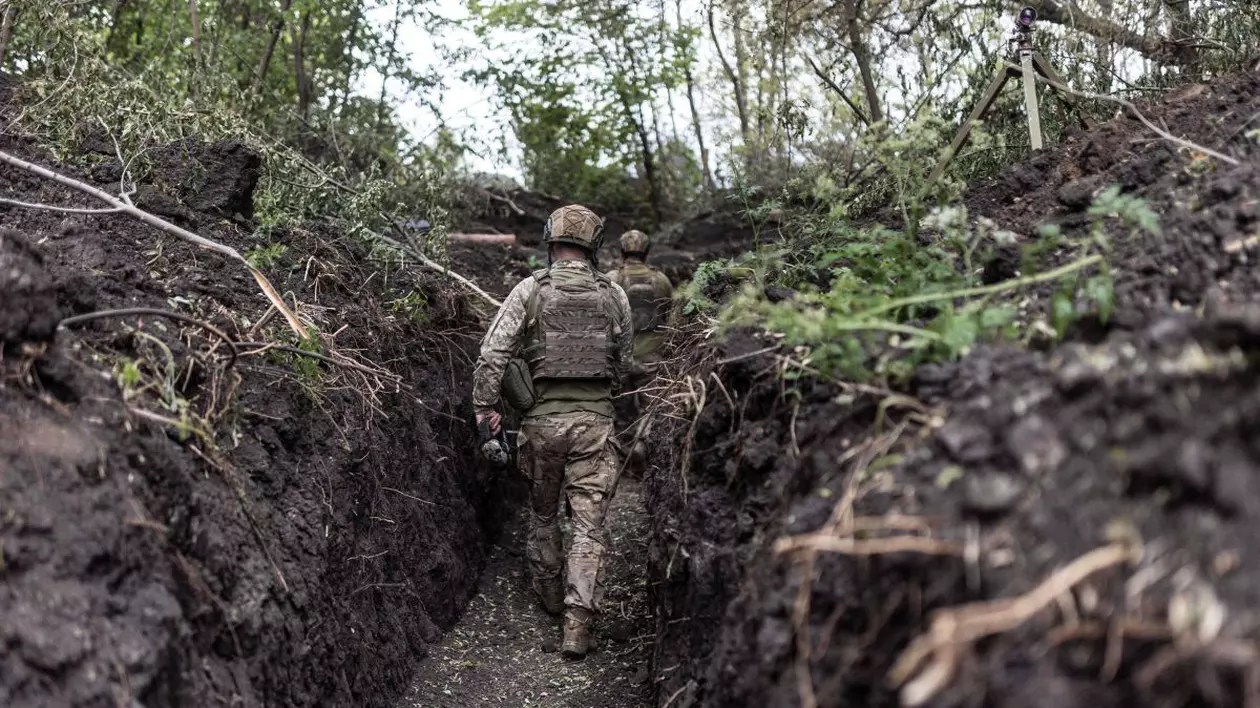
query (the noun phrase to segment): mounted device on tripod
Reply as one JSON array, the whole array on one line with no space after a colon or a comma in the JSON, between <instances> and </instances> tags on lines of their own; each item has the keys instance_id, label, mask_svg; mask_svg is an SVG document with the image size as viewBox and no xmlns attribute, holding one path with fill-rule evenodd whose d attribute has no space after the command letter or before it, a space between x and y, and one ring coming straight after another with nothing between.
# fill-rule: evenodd
<instances>
[{"instance_id":1,"label":"mounted device on tripod","mask_svg":"<svg viewBox=\"0 0 1260 708\"><path fill-rule=\"evenodd\" d=\"M1033 46L1033 37L1037 15L1035 8L1026 6L1021 9L1016 18L1014 31L1008 42L1013 48L1009 57L1000 60L996 76L986 89L980 101L960 127L949 147L929 177L928 185L933 184L941 176L968 138L975 123L987 113L1008 81L1016 77L1022 77L1031 148L1039 151L1043 145L1035 72L1051 82L1051 87L1067 85L1065 81ZM1071 95L1060 91L1060 95L1076 114L1082 126L1088 129L1093 123L1079 110Z\"/></svg>"}]
</instances>

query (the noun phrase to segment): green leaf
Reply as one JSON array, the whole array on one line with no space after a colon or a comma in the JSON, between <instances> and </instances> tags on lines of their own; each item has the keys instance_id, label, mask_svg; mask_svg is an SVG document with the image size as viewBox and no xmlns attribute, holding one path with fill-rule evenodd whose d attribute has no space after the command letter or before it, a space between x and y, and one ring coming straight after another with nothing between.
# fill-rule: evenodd
<instances>
[{"instance_id":1,"label":"green leaf","mask_svg":"<svg viewBox=\"0 0 1260 708\"><path fill-rule=\"evenodd\" d=\"M985 308L980 315L980 323L982 328L987 329L993 329L1003 327L1012 323L1015 319L1017 314L1015 308L1007 305L999 305Z\"/></svg>"},{"instance_id":2,"label":"green leaf","mask_svg":"<svg viewBox=\"0 0 1260 708\"><path fill-rule=\"evenodd\" d=\"M1071 296L1067 292L1059 291L1054 294L1051 305L1051 323L1059 337L1062 337L1075 318L1075 310Z\"/></svg>"},{"instance_id":3,"label":"green leaf","mask_svg":"<svg viewBox=\"0 0 1260 708\"><path fill-rule=\"evenodd\" d=\"M1090 278L1086 286L1086 292L1089 298L1096 304L1098 316L1104 324L1108 322L1114 310L1114 292L1112 278L1107 274L1099 274Z\"/></svg>"},{"instance_id":4,"label":"green leaf","mask_svg":"<svg viewBox=\"0 0 1260 708\"><path fill-rule=\"evenodd\" d=\"M941 316L939 320L944 343L953 355L963 353L974 344L979 335L980 329L979 319L973 313L964 311L960 313L948 313Z\"/></svg>"}]
</instances>

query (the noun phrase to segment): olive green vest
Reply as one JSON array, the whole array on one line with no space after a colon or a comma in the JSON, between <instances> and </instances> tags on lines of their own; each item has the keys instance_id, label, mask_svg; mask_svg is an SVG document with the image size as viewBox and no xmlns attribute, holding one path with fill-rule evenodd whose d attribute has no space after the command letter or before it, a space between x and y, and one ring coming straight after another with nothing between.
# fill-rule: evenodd
<instances>
[{"instance_id":1,"label":"olive green vest","mask_svg":"<svg viewBox=\"0 0 1260 708\"><path fill-rule=\"evenodd\" d=\"M591 268L553 268L532 274L539 285L527 304L527 316L531 326L523 356L533 380L537 403L526 415L534 416L583 411L612 416L612 380L616 373L616 343L613 331L614 308L608 279Z\"/></svg>"},{"instance_id":2,"label":"olive green vest","mask_svg":"<svg viewBox=\"0 0 1260 708\"><path fill-rule=\"evenodd\" d=\"M626 294L631 309L635 337L634 356L637 361L650 362L659 358L658 352L665 338L659 329L667 323L670 304L668 295L658 291L659 278L656 271L644 263L630 263L618 270L618 279Z\"/></svg>"}]
</instances>

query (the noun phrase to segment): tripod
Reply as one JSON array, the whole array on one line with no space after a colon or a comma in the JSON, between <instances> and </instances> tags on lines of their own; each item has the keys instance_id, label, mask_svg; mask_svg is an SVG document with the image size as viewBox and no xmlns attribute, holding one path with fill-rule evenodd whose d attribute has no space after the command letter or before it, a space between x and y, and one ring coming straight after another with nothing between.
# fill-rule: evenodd
<instances>
[{"instance_id":1,"label":"tripod","mask_svg":"<svg viewBox=\"0 0 1260 708\"><path fill-rule=\"evenodd\" d=\"M1006 59L1000 61L996 75L985 91L980 101L960 127L951 144L929 177L927 185L934 184L948 166L969 137L974 124L987 113L1008 81L1016 77L1023 77L1024 99L1032 150L1041 150L1043 142L1034 71L1050 81L1053 85L1066 86L1066 83L1045 58L1033 48L1032 41L1033 28L1031 19L1025 21L1023 16L1017 25L1015 33L1009 41L1014 47L1013 56L1018 65ZM1061 96L1075 112L1082 126L1086 128L1092 127L1091 121L1079 110L1071 95L1059 91Z\"/></svg>"}]
</instances>

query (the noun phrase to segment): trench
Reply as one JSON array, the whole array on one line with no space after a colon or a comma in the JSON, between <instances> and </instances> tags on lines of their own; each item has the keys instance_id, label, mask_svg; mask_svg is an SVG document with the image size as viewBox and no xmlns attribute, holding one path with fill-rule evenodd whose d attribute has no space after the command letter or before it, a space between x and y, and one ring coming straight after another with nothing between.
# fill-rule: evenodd
<instances>
[{"instance_id":1,"label":"trench","mask_svg":"<svg viewBox=\"0 0 1260 708\"><path fill-rule=\"evenodd\" d=\"M1123 602L1131 568L1104 567L1053 607L974 644L932 696L938 706L1146 705L1209 706L1254 702L1256 522L1260 515L1256 435L1260 284L1253 262L1260 180L1253 146L1240 166L1202 175L1168 146L1133 148L1141 126L1119 119L972 187L965 203L1015 233L1032 234L1047 220L1076 235L1090 229L1089 198L1103 183L1123 184L1161 215L1159 239L1116 241L1117 300L1109 322L1088 321L1033 349L1000 342L916 370L892 409L839 383L803 379L787 397L773 343L744 332L710 343L681 331L679 381L692 377L684 405L653 431L651 463L642 480L624 478L612 505L608 598L593 654L572 664L552 652L560 627L533 604L525 574L521 480L473 457L468 392L477 313L443 281L417 274L402 282L431 306L412 317L378 284L363 246L319 224L278 234L288 249L269 267L340 347L388 362L407 388L273 354L249 353L231 368L206 332L155 319L103 319L72 331L56 328L61 317L126 307L181 308L242 340L264 315L248 275L114 215L66 217L7 209L0 214L0 574L0 704L8 706L419 706L514 705L715 707L900 706L889 670L937 612L1032 592L1045 578L1114 540L1118 528L1150 545L1161 571L1136 602ZM177 147L161 154L162 184L187 184L183 207L150 183L136 201L241 249L262 246L230 218L258 160L237 144ZM783 554L774 542L816 532L849 511L867 520L891 517L962 553ZM1229 140L1256 110L1259 78L1247 74L1159 112L1172 128L1208 142ZM705 256L746 251L747 243L713 220L691 224L655 255L677 278ZM496 291L528 273L527 244L453 253L459 269ZM1169 608L1188 602L1238 621L1198 644L1175 643ZM74 204L73 195L0 167L5 194ZM1104 630L1117 616L1161 631L1122 637ZM45 161L51 157L5 135L0 146ZM1020 253L1004 252L989 264L1004 278ZM170 424L187 403L199 417ZM1029 293L1034 313L1049 293ZM60 167L86 180L91 168ZM232 388L233 409L215 407Z\"/></svg>"}]
</instances>

